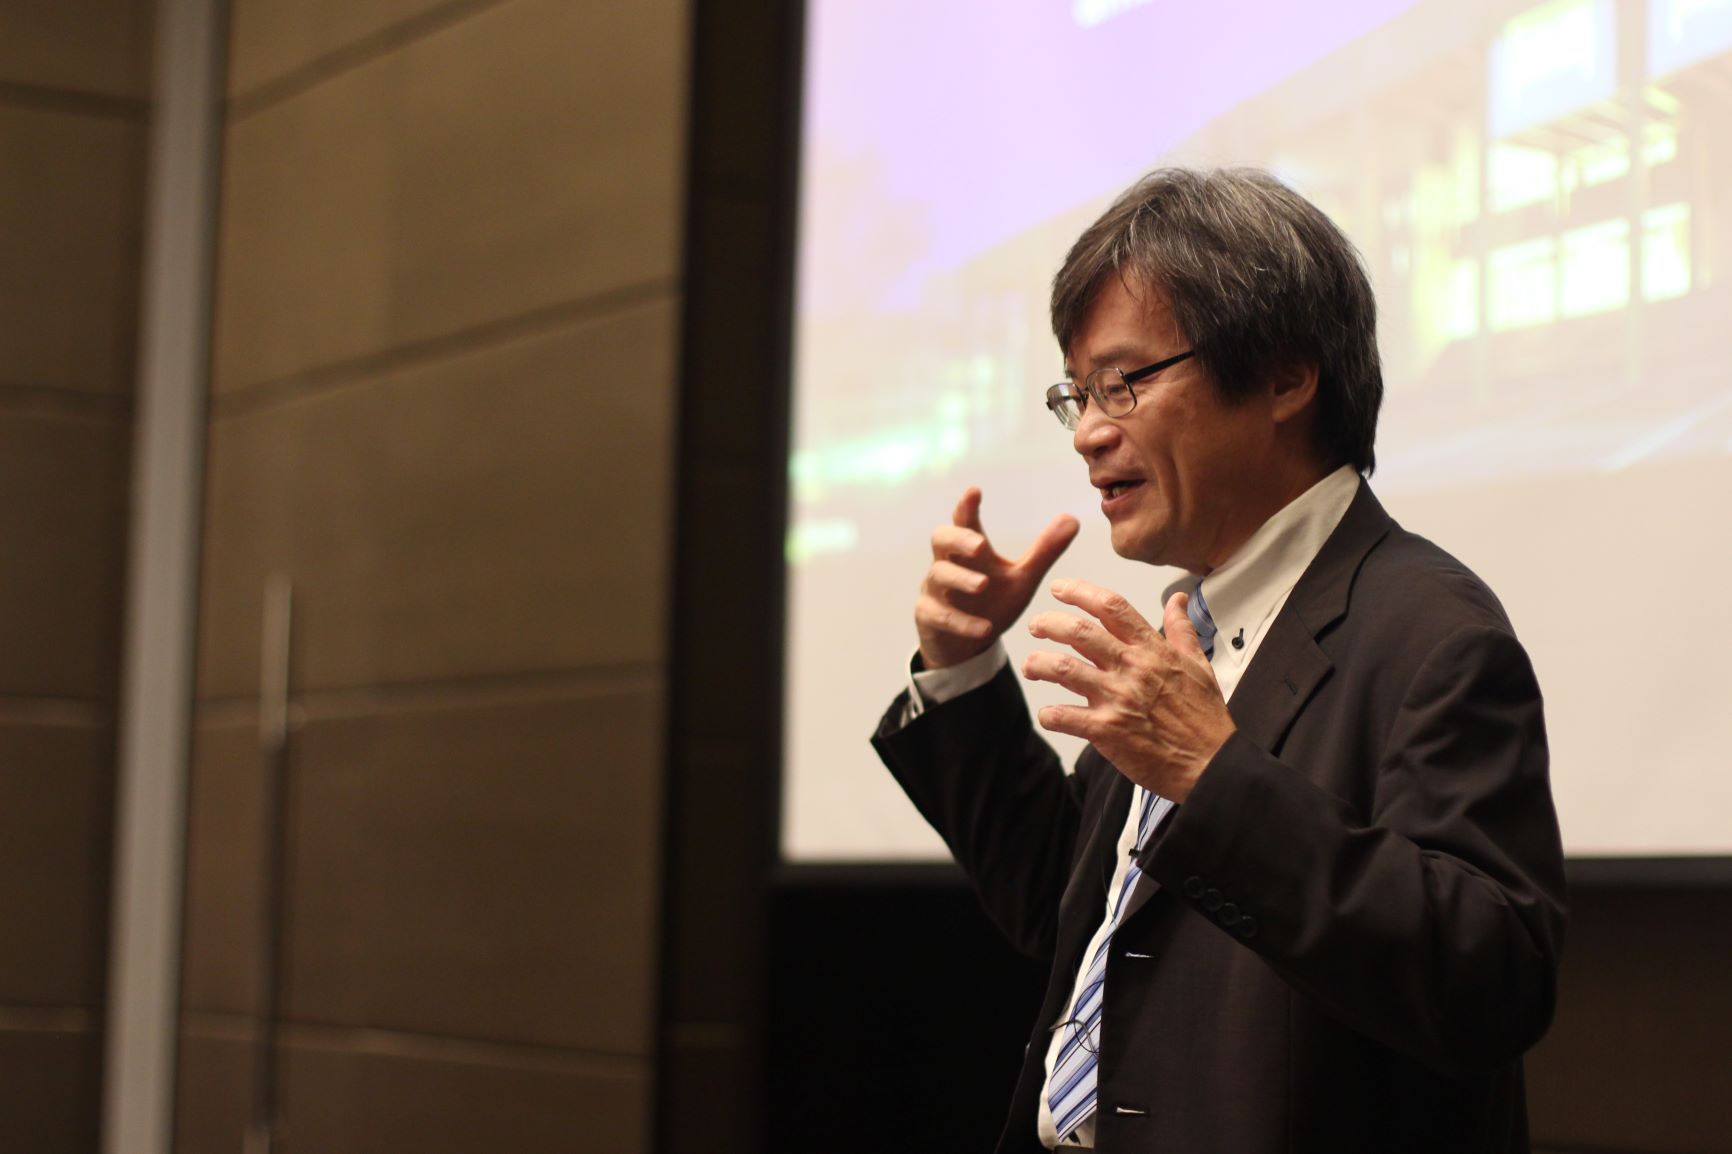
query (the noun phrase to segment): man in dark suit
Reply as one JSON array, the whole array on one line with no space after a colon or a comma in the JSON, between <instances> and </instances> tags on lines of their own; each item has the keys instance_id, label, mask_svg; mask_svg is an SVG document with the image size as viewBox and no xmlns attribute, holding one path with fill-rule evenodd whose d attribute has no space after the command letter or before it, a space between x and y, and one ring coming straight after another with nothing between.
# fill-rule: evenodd
<instances>
[{"instance_id":1,"label":"man in dark suit","mask_svg":"<svg viewBox=\"0 0 1732 1154\"><path fill-rule=\"evenodd\" d=\"M1040 612L1028 628L1060 648L1030 656L1021 673L1074 690L1080 702L1041 710L1038 724L1091 742L1070 776L1037 733L998 637L1017 620L1078 527L1060 516L1017 561L992 550L971 489L939 530L915 615L920 644L909 689L892 704L874 740L882 758L961 863L996 922L1021 949L1052 961L1052 975L999 1148L1007 1152L1057 1147L1223 1154L1527 1150L1520 1056L1548 1027L1565 912L1561 848L1550 793L1540 691L1496 597L1457 560L1395 524L1367 487L1381 387L1372 294L1354 249L1317 208L1264 173L1161 170L1135 185L1078 240L1054 283L1053 320L1069 379L1047 395L1091 475L1120 555L1194 574L1166 597L1155 626L1129 596L1063 578L1050 588L1074 612Z\"/></svg>"}]
</instances>

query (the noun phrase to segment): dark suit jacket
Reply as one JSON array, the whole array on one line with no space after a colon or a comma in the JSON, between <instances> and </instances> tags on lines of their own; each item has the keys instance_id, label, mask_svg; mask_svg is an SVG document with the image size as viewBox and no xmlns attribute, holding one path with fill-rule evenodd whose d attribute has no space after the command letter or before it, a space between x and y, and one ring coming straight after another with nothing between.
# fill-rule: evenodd
<instances>
[{"instance_id":1,"label":"dark suit jacket","mask_svg":"<svg viewBox=\"0 0 1732 1154\"><path fill-rule=\"evenodd\" d=\"M1191 795L1140 852L1145 875L1130 899L1108 961L1098 1083L1097 1150L1186 1154L1496 1152L1528 1150L1520 1056L1549 1025L1564 918L1563 857L1550 792L1540 690L1498 601L1468 569L1428 542L1399 528L1363 483L1343 520L1299 581L1240 682L1229 707L1239 729L1208 767ZM1037 1111L1050 1025L1064 1015L1086 944L1099 924L1133 785L1091 748L1069 776L1031 724L1015 673L1005 668L991 683L902 725L899 697L873 740L883 760L962 865L997 924L1019 948L1053 963L999 1151L1038 1152Z\"/></svg>"}]
</instances>

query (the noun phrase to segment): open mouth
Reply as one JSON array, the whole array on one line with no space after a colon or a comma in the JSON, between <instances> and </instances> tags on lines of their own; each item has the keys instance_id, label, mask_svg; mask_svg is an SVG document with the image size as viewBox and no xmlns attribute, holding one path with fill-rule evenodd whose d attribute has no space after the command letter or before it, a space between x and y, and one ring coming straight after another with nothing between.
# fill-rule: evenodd
<instances>
[{"instance_id":1,"label":"open mouth","mask_svg":"<svg viewBox=\"0 0 1732 1154\"><path fill-rule=\"evenodd\" d=\"M1114 481L1100 488L1103 498L1111 501L1143 483L1137 480L1128 480L1126 481Z\"/></svg>"}]
</instances>

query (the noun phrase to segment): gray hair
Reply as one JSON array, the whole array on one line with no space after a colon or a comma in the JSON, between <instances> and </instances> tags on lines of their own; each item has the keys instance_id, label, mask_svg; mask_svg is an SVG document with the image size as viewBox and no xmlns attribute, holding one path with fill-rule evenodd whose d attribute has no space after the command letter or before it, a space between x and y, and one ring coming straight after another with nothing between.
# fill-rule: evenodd
<instances>
[{"instance_id":1,"label":"gray hair","mask_svg":"<svg viewBox=\"0 0 1732 1154\"><path fill-rule=\"evenodd\" d=\"M1134 276L1162 296L1201 363L1229 403L1255 391L1267 373L1299 363L1315 363L1319 371L1316 433L1327 464L1349 463L1366 475L1375 467L1375 428L1383 391L1374 296L1356 248L1320 210L1266 171L1244 168L1208 170L1163 167L1139 180L1079 237L1054 280L1050 311L1055 335L1067 356L1089 306L1107 275Z\"/></svg>"}]
</instances>

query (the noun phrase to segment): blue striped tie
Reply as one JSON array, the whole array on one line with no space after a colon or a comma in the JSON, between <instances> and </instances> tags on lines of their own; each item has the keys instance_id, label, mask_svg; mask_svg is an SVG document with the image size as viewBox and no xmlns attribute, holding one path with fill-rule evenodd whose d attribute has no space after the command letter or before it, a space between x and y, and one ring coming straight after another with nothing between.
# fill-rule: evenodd
<instances>
[{"instance_id":1,"label":"blue striped tie","mask_svg":"<svg viewBox=\"0 0 1732 1154\"><path fill-rule=\"evenodd\" d=\"M1209 611L1200 583L1189 596L1187 604L1187 615L1196 631L1204 655L1211 658L1217 629Z\"/></svg>"},{"instance_id":2,"label":"blue striped tie","mask_svg":"<svg viewBox=\"0 0 1732 1154\"><path fill-rule=\"evenodd\" d=\"M1142 871L1134 857L1127 867L1125 878L1109 915L1110 925L1094 956L1068 1018L1061 1025L1070 1031L1053 1064L1052 1075L1047 1087L1048 1103L1060 1141L1068 1141L1079 1127L1095 1114L1097 1103L1097 1070L1106 963L1125 901L1133 891ZM1212 656L1216 628L1199 586L1188 599L1187 613L1196 630L1205 656ZM1136 840L1138 850L1145 844L1149 832L1172 807L1171 801L1137 787L1142 797Z\"/></svg>"}]
</instances>

